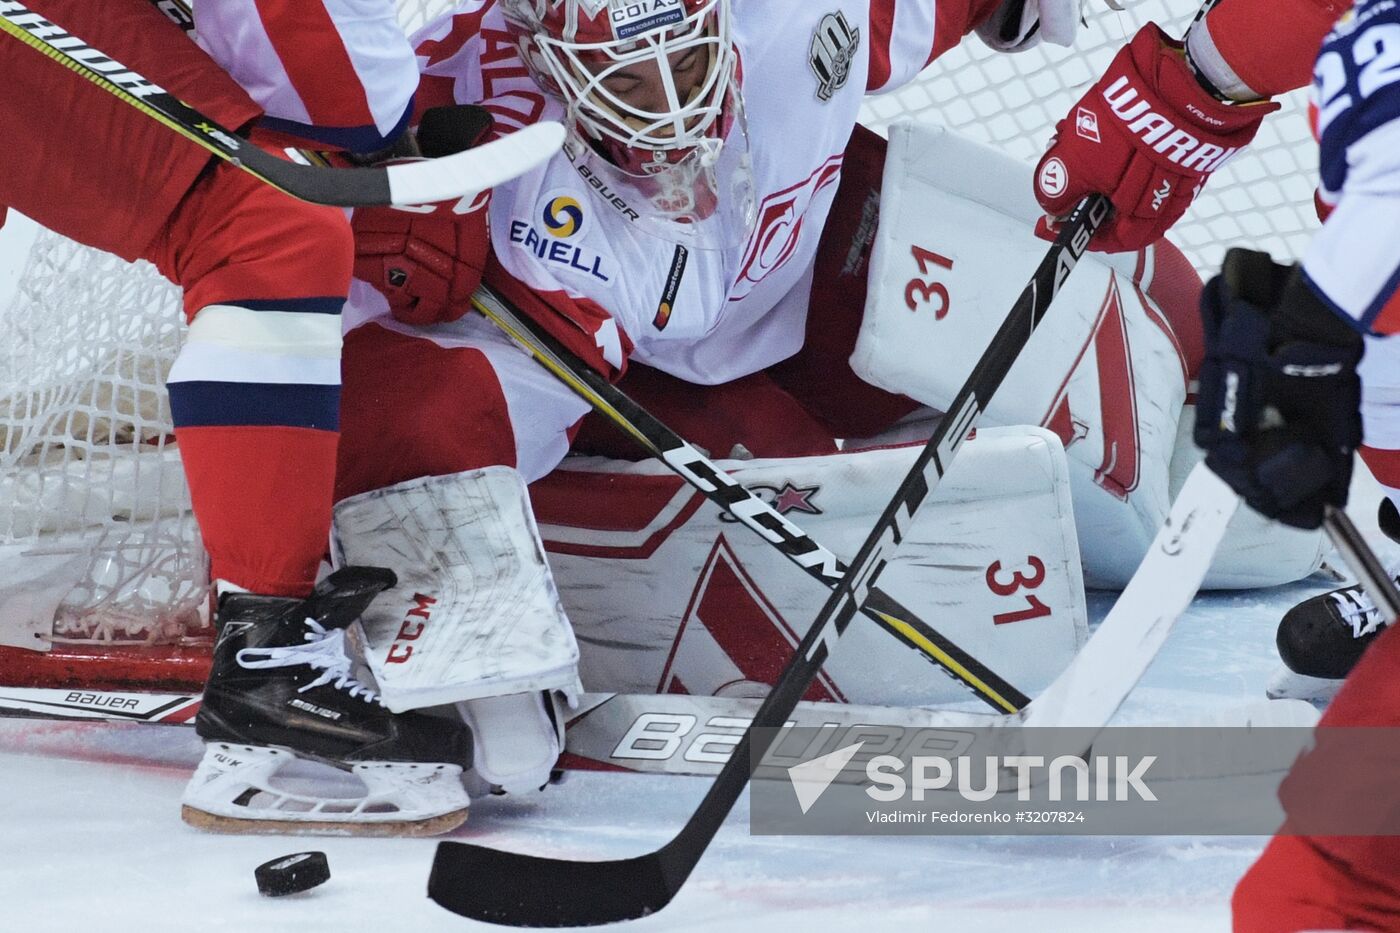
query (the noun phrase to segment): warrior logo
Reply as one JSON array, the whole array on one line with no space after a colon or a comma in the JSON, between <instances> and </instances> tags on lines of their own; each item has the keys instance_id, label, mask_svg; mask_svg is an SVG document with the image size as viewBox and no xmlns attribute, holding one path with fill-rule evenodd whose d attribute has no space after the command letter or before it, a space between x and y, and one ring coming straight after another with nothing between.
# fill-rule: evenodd
<instances>
[{"instance_id":1,"label":"warrior logo","mask_svg":"<svg viewBox=\"0 0 1400 933\"><path fill-rule=\"evenodd\" d=\"M830 100L833 93L847 83L851 62L859 46L860 34L858 29L852 29L841 11L825 15L818 25L811 42L809 57L809 64L818 81L817 98L824 102Z\"/></svg>"},{"instance_id":2,"label":"warrior logo","mask_svg":"<svg viewBox=\"0 0 1400 933\"><path fill-rule=\"evenodd\" d=\"M1037 180L1042 193L1049 197L1058 197L1064 193L1068 185L1068 169L1058 157L1053 157L1044 163L1039 172Z\"/></svg>"}]
</instances>

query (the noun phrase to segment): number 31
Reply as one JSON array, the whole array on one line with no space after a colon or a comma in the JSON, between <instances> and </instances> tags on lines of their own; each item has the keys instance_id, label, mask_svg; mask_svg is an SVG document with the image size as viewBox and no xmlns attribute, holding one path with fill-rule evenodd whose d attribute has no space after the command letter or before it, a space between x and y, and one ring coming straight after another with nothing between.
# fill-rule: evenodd
<instances>
[{"instance_id":1,"label":"number 31","mask_svg":"<svg viewBox=\"0 0 1400 933\"><path fill-rule=\"evenodd\" d=\"M904 293L906 304L910 311L919 311L919 305L929 303L936 297L939 303L934 310L935 320L942 320L948 313L950 306L950 298L946 286L939 282L924 279L916 276L907 282ZM953 260L925 249L917 245L912 245L910 252L918 265L920 276L930 276L929 263L949 270L953 269Z\"/></svg>"}]
</instances>

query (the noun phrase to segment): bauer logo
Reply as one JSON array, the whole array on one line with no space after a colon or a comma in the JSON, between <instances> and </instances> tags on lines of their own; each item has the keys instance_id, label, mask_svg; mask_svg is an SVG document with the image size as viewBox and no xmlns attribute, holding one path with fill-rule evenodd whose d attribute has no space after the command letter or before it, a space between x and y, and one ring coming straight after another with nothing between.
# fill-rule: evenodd
<instances>
[{"instance_id":1,"label":"bauer logo","mask_svg":"<svg viewBox=\"0 0 1400 933\"><path fill-rule=\"evenodd\" d=\"M643 33L672 26L682 22L685 16L684 0L621 0L610 5L609 17L614 36L619 40L631 38Z\"/></svg>"}]
</instances>

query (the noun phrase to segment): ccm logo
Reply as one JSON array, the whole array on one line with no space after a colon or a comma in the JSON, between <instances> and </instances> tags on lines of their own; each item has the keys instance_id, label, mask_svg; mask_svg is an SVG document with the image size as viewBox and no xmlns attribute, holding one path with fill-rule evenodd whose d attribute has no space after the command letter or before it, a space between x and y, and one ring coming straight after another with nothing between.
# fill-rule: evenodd
<instances>
[{"instance_id":1,"label":"ccm logo","mask_svg":"<svg viewBox=\"0 0 1400 933\"><path fill-rule=\"evenodd\" d=\"M417 640L423 633L431 613L430 607L436 604L437 599L416 592L413 597L414 607L407 612L395 639L386 657L386 663L407 663L413 652L413 646L405 643Z\"/></svg>"}]
</instances>

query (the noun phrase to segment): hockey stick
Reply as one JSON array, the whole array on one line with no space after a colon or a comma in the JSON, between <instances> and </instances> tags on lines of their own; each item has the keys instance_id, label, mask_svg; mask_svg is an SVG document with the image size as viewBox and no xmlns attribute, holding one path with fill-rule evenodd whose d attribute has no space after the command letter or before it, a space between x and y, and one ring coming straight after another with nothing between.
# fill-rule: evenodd
<instances>
[{"instance_id":1,"label":"hockey stick","mask_svg":"<svg viewBox=\"0 0 1400 933\"><path fill-rule=\"evenodd\" d=\"M716 776L758 709L758 699L679 694L584 693L566 717L565 749L556 767L564 771L598 771L683 777ZM198 693L166 694L129 690L88 690L0 687L0 719L28 719L36 722L129 723L192 727L200 700ZM865 741L885 737L892 742L907 742L912 733L940 732L959 740L967 735L963 729L949 728L937 712L919 708L854 705L802 700L789 717L793 727L824 731L829 745L843 745L842 732L855 732ZM1316 708L1301 700L1286 700L1232 706L1183 721L1179 718L1159 725L1175 727L1235 727L1269 725L1312 726L1317 718ZM1208 756L1201 756L1193 775L1214 777L1228 773ZM43 734L64 735L43 725ZM16 739L19 734L8 730L4 734ZM1105 753L1100 744L1093 753Z\"/></svg>"},{"instance_id":2,"label":"hockey stick","mask_svg":"<svg viewBox=\"0 0 1400 933\"><path fill-rule=\"evenodd\" d=\"M498 185L543 162L561 147L565 135L561 124L549 122L532 125L493 142L441 158L378 167L332 168L294 162L276 157L205 116L140 75L13 0L0 0L0 30L67 68L185 138L279 190L305 201L334 206L415 205L457 198Z\"/></svg>"},{"instance_id":3,"label":"hockey stick","mask_svg":"<svg viewBox=\"0 0 1400 933\"><path fill-rule=\"evenodd\" d=\"M1357 577L1364 590L1389 623L1393 625L1400 616L1400 592L1371 548L1343 510L1329 505L1324 508L1324 527L1345 562Z\"/></svg>"},{"instance_id":4,"label":"hockey stick","mask_svg":"<svg viewBox=\"0 0 1400 933\"><path fill-rule=\"evenodd\" d=\"M670 842L653 852L620 861L582 862L526 855L459 843L439 843L428 885L429 897L448 910L470 918L518 926L550 927L592 925L638 918L664 908L685 882L748 783L753 763L762 760L778 727L784 723L844 631L928 494L936 487L989 400L1003 380L1111 208L1107 198L1093 194L1075 208L896 493L783 670L738 746L687 823Z\"/></svg>"},{"instance_id":5,"label":"hockey stick","mask_svg":"<svg viewBox=\"0 0 1400 933\"><path fill-rule=\"evenodd\" d=\"M731 476L603 376L590 367L539 324L523 314L489 286L483 285L473 297L473 306L531 354L567 386L698 491L763 538L796 565L830 589L837 586L847 571L846 566L830 551ZM921 653L991 707L1003 713L1014 712L1029 703L1029 698L976 658L925 623L885 593L873 586L860 611L907 646Z\"/></svg>"}]
</instances>

